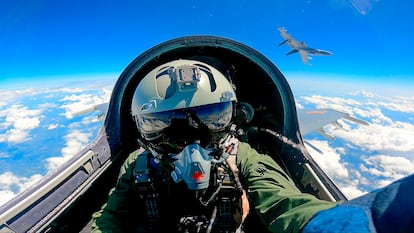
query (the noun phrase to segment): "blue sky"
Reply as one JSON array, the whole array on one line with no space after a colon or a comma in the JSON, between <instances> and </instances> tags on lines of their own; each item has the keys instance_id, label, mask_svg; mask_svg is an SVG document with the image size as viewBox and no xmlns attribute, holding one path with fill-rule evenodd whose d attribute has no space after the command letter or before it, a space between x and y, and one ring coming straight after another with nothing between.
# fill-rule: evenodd
<instances>
[{"instance_id":1,"label":"blue sky","mask_svg":"<svg viewBox=\"0 0 414 233\"><path fill-rule=\"evenodd\" d=\"M61 79L84 79L88 77L117 77L128 64L142 52L159 43L172 38L186 35L203 34L223 36L243 42L261 52L270 59L286 74L318 76L322 79L339 79L345 82L361 81L377 83L394 83L399 84L407 82L414 87L414 61L411 56L414 52L413 16L414 2L410 1L357 0L295 1L267 0L258 2L245 0L209 1L194 0L168 1L143 0L137 1L79 1L63 1L41 0L35 1L5 0L0 2L0 86L10 87L40 83L44 84L43 80L54 81ZM312 65L304 65L297 54L285 56L290 49L286 46L277 46L282 40L277 30L281 26L285 27L292 36L305 42L312 47L331 51L335 55L327 57L315 57L310 61Z\"/></svg>"}]
</instances>

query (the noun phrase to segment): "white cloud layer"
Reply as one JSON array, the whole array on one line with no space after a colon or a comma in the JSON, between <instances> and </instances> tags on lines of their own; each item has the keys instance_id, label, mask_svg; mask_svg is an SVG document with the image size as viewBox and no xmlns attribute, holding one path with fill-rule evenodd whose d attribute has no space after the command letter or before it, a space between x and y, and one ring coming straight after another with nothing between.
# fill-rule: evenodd
<instances>
[{"instance_id":1,"label":"white cloud layer","mask_svg":"<svg viewBox=\"0 0 414 233\"><path fill-rule=\"evenodd\" d=\"M384 155L379 155L367 158L366 160L367 166L361 164L360 167L361 171L367 172L374 176L376 176L379 178L377 186L380 187L387 185L393 181L400 179L406 176L414 173L414 163L407 159L403 157Z\"/></svg>"},{"instance_id":2,"label":"white cloud layer","mask_svg":"<svg viewBox=\"0 0 414 233\"><path fill-rule=\"evenodd\" d=\"M363 90L358 92L352 93L350 94L357 96L359 95L367 98L366 105L384 108L387 109L394 111L406 113L414 113L414 96L410 97L404 96L396 96L390 97L380 96L368 91Z\"/></svg>"},{"instance_id":3,"label":"white cloud layer","mask_svg":"<svg viewBox=\"0 0 414 233\"><path fill-rule=\"evenodd\" d=\"M324 170L330 177L337 179L347 179L349 175L347 170L340 161L340 157L341 157L340 153L341 149L339 148L335 149L330 147L327 141L313 140L308 141L308 142L322 151L323 151L323 154L319 153L315 151L311 147L307 147L307 150L311 153L313 158Z\"/></svg>"},{"instance_id":4,"label":"white cloud layer","mask_svg":"<svg viewBox=\"0 0 414 233\"><path fill-rule=\"evenodd\" d=\"M360 147L365 150L385 152L396 155L405 155L412 161L414 161L414 125L408 123L396 121L386 125L376 123L365 126L358 127L349 131L339 130L335 130L328 127L327 132L337 137L340 137Z\"/></svg>"},{"instance_id":5,"label":"white cloud layer","mask_svg":"<svg viewBox=\"0 0 414 233\"><path fill-rule=\"evenodd\" d=\"M311 148L307 148L312 156L321 166L338 184L347 196L351 198L358 196L364 193L360 187L367 186L374 189L382 187L398 179L414 173L414 127L412 123L414 116L396 119L386 114L392 111L393 115L414 113L414 97L383 97L367 91L361 91L353 94L348 98L344 97L340 98L317 95L300 97L298 102L302 107L306 105L313 105L317 108L328 108L347 113L353 116L370 122L368 126L362 126L346 120L337 121L343 126L343 130L331 125L323 127L328 134L347 142L342 149L330 147L327 141L311 140L311 143L323 151L323 156ZM361 153L362 163L355 169L343 162L348 149L358 149ZM346 179L347 174L357 178L353 180Z\"/></svg>"},{"instance_id":6,"label":"white cloud layer","mask_svg":"<svg viewBox=\"0 0 414 233\"><path fill-rule=\"evenodd\" d=\"M65 147L61 149L62 154L61 156L51 157L46 160L47 164L46 164L48 171L52 171L54 170L70 159L84 148L87 144L91 142L91 139L92 133L88 133L82 132L78 130L74 130L65 137L66 143L65 142Z\"/></svg>"},{"instance_id":7,"label":"white cloud layer","mask_svg":"<svg viewBox=\"0 0 414 233\"><path fill-rule=\"evenodd\" d=\"M30 130L37 128L40 124L42 110L36 109L37 110L28 109L28 107L20 105L13 105L5 109L0 110L0 118L4 118L4 122L0 122L0 129L6 133L0 134L0 142L15 143L20 143L28 139Z\"/></svg>"},{"instance_id":8,"label":"white cloud layer","mask_svg":"<svg viewBox=\"0 0 414 233\"><path fill-rule=\"evenodd\" d=\"M315 95L313 96L308 96L300 97L307 103L311 103L316 105L316 108L329 108L338 111L350 114L352 114L354 108L362 105L360 102L353 99L347 98L349 99L337 97L328 97L319 95Z\"/></svg>"},{"instance_id":9,"label":"white cloud layer","mask_svg":"<svg viewBox=\"0 0 414 233\"><path fill-rule=\"evenodd\" d=\"M58 122L42 126L43 121L46 117L47 110L52 111L60 108L60 103L64 102L62 108L66 110L65 115L70 116L81 107L90 106L109 101L112 89L109 84L104 84L108 86L100 90L104 93L100 95L85 94L85 88L30 89L6 91L0 91L0 143L15 144L31 141L31 131L41 126L49 130L53 130L59 127L71 129L69 134L65 136L65 147L61 149L61 155L48 158L45 164L49 172L55 169L71 158L87 145L91 141L93 133L88 131L83 132L91 122L95 122L98 120L92 116L86 117L70 125L62 125ZM38 181L42 178L42 174L36 174L29 177L20 176L9 171L0 174L0 205L5 203L17 194L23 191ZM31 96L43 98L45 102L26 106L20 104L20 96ZM0 158L6 159L12 156L6 151L0 153ZM68 93L67 97L61 99L62 101L57 101L57 96ZM94 89L99 88L99 84L95 84ZM49 144L47 146L54 146Z\"/></svg>"},{"instance_id":10,"label":"white cloud layer","mask_svg":"<svg viewBox=\"0 0 414 233\"><path fill-rule=\"evenodd\" d=\"M0 93L0 108L4 106L9 105L10 101L20 97L21 96L29 94L31 94L35 91L31 88L26 88L28 89L14 90L1 90Z\"/></svg>"},{"instance_id":11,"label":"white cloud layer","mask_svg":"<svg viewBox=\"0 0 414 233\"><path fill-rule=\"evenodd\" d=\"M6 172L2 174L0 174L0 205L2 205L12 198L13 197L18 193L25 190L29 187L38 182L43 176L39 174L32 175L31 177L21 177L14 174L10 172ZM16 191L11 191L14 190Z\"/></svg>"},{"instance_id":12,"label":"white cloud layer","mask_svg":"<svg viewBox=\"0 0 414 233\"><path fill-rule=\"evenodd\" d=\"M344 148L333 148L329 146L328 141L314 140L308 140L308 142L322 151L324 152L322 154L316 151L311 147L310 147L305 144L307 150L308 150L312 157L318 164L326 173L329 177L333 179L335 182L348 198L353 198L362 195L364 192L359 189L358 190L359 180L350 180L350 171L346 168L341 160L341 156L344 152Z\"/></svg>"}]
</instances>

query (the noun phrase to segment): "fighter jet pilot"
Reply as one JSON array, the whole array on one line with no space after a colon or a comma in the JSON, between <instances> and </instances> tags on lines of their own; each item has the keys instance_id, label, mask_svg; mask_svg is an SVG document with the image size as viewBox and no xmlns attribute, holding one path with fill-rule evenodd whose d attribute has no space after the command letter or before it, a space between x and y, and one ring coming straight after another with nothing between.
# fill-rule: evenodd
<instances>
[{"instance_id":1,"label":"fighter jet pilot","mask_svg":"<svg viewBox=\"0 0 414 233\"><path fill-rule=\"evenodd\" d=\"M139 142L144 150L138 150L130 154L121 169L116 187L111 190L108 201L101 209L93 215L94 221L91 232L272 232L375 232L375 228L368 208L360 205L346 205L318 199L312 195L300 192L285 171L268 155L259 153L238 137L236 120L239 103L230 81L216 65L207 61L181 59L161 64L146 75L139 83L133 96L131 112L140 134Z\"/></svg>"}]
</instances>

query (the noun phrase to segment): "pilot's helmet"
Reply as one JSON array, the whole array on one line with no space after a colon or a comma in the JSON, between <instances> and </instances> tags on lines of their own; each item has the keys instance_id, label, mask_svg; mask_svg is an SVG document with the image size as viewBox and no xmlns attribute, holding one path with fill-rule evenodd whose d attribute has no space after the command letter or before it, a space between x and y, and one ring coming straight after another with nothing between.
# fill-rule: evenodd
<instances>
[{"instance_id":1,"label":"pilot's helmet","mask_svg":"<svg viewBox=\"0 0 414 233\"><path fill-rule=\"evenodd\" d=\"M220 132L226 129L232 121L233 111L233 104L237 101L236 96L231 83L222 73L212 66L200 61L192 60L178 59L161 65L152 70L141 80L136 89L133 98L131 112L142 138L148 141L152 141L164 135L165 131L170 128L175 120L178 120L193 128L204 128L211 132ZM184 131L176 131L177 137L187 133Z\"/></svg>"}]
</instances>

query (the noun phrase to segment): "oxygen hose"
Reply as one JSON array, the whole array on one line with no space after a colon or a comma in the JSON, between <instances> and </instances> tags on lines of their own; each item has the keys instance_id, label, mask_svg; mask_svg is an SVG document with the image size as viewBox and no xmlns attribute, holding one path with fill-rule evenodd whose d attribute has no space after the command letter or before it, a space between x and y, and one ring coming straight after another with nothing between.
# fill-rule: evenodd
<instances>
[{"instance_id":1,"label":"oxygen hose","mask_svg":"<svg viewBox=\"0 0 414 233\"><path fill-rule=\"evenodd\" d=\"M270 129L265 128L251 127L250 130L256 132L263 132L267 133L271 135L275 138L279 140L281 142L288 145L304 154L307 154L306 150L303 145L297 143L293 141L287 137L282 134L277 132Z\"/></svg>"}]
</instances>

